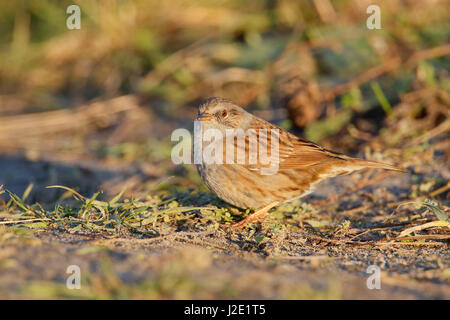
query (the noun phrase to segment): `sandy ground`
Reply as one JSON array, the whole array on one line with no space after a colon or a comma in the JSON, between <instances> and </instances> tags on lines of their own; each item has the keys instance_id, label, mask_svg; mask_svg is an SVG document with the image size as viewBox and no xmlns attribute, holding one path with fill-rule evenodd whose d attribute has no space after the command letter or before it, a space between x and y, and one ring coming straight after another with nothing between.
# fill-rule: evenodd
<instances>
[{"instance_id":1,"label":"sandy ground","mask_svg":"<svg viewBox=\"0 0 450 320\"><path fill-rule=\"evenodd\" d=\"M350 221L350 227L327 232L307 219L296 220L288 210L283 213L282 228L269 228L278 213L272 213L261 226L234 232L224 224L213 230L200 231L190 226L152 237L136 234L124 228L117 237L111 237L100 232L96 233L80 231L72 234L56 227L34 230L27 230L0 226L0 298L178 298L211 299L219 298L292 299L450 299L449 265L450 259L449 243L444 240L436 240L426 245L391 244L381 240L384 232L395 235L413 223L437 220L430 212L420 212L407 206L399 208L388 205L407 197L413 180L433 176L446 176L449 172L429 170L415 175L390 175L380 181L353 192L354 181L362 178L364 173L330 180L318 186L318 191L303 200L317 210L314 221ZM69 265L78 265L81 271L81 290L69 290L65 284L68 277L66 270ZM369 289L367 285L368 273L367 268L372 265L380 267L381 289ZM106 174L102 172L90 173L80 170L97 178L96 183L104 183L106 178L125 177L127 173ZM36 177L36 183L48 183L48 177ZM59 167L46 170L66 170ZM42 165L35 164L42 173ZM19 166L21 161L15 161L14 165ZM23 165L30 168L26 160ZM32 173L29 168L24 174Z\"/></svg>"}]
</instances>

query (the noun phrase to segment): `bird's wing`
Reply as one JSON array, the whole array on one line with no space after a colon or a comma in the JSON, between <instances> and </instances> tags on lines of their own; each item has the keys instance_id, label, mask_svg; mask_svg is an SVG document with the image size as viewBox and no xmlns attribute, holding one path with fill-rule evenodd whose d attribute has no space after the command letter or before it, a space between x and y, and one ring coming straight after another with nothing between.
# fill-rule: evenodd
<instances>
[{"instance_id":1,"label":"bird's wing","mask_svg":"<svg viewBox=\"0 0 450 320\"><path fill-rule=\"evenodd\" d=\"M389 164L349 157L340 153L323 148L312 142L292 134L278 127L263 120L255 118L250 125L258 132L257 128L266 128L268 132L273 128L278 134L278 140L278 156L269 156L270 164L259 164L247 166L251 170L258 170L265 167L276 165L278 170L297 169L310 169L322 176L335 176L366 168L376 168L401 172L408 172ZM267 144L271 145L271 135L267 133ZM267 146L268 154L270 154L271 148Z\"/></svg>"},{"instance_id":2,"label":"bird's wing","mask_svg":"<svg viewBox=\"0 0 450 320\"><path fill-rule=\"evenodd\" d=\"M280 169L288 169L312 166L329 163L344 162L350 159L345 155L329 150L323 148L314 143L302 138L293 135L285 131L281 134L287 134L286 140L280 138L279 159Z\"/></svg>"},{"instance_id":3,"label":"bird's wing","mask_svg":"<svg viewBox=\"0 0 450 320\"><path fill-rule=\"evenodd\" d=\"M340 162L344 162L351 158L342 154L325 149L314 143L305 139L296 136L272 124L260 119L254 119L250 127L258 132L258 128L266 128L269 133L271 129L275 130L274 137L267 133L267 141L269 146L267 146L268 154L270 154L270 161L277 161L278 163L279 170L307 167L323 164ZM271 150L270 146L273 137L278 138L278 157L271 154ZM259 169L260 165L254 165L249 167L254 170Z\"/></svg>"}]
</instances>

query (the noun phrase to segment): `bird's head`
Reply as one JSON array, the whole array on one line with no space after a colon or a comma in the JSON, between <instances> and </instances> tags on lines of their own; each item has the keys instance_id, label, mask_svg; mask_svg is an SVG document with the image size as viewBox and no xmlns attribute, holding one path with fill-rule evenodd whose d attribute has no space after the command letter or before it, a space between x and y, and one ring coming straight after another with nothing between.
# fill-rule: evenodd
<instances>
[{"instance_id":1,"label":"bird's head","mask_svg":"<svg viewBox=\"0 0 450 320\"><path fill-rule=\"evenodd\" d=\"M198 115L196 119L197 121L201 121L203 126L207 129L212 128L224 131L227 129L234 129L241 128L247 117L252 116L243 109L235 104L231 100L215 97L207 99L200 104Z\"/></svg>"}]
</instances>

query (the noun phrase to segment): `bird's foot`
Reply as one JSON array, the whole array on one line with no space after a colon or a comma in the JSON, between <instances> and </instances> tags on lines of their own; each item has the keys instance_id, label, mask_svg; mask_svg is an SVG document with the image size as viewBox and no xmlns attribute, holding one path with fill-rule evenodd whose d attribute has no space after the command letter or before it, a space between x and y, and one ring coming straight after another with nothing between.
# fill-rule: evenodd
<instances>
[{"instance_id":1,"label":"bird's foot","mask_svg":"<svg viewBox=\"0 0 450 320\"><path fill-rule=\"evenodd\" d=\"M277 205L280 202L273 202L262 208L251 214L244 219L236 223L231 226L233 229L238 229L242 228L248 224L257 221L261 221L262 219L267 213L270 209Z\"/></svg>"}]
</instances>

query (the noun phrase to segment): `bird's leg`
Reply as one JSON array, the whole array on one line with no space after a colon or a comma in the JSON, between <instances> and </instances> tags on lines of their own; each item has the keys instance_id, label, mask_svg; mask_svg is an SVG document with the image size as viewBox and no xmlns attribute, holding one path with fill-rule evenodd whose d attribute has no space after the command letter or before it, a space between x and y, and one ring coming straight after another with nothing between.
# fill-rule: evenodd
<instances>
[{"instance_id":1,"label":"bird's leg","mask_svg":"<svg viewBox=\"0 0 450 320\"><path fill-rule=\"evenodd\" d=\"M249 223L257 221L261 219L266 215L269 210L278 204L280 203L278 202L273 202L258 210L244 219L239 222L232 225L231 227L235 229L239 229L245 226Z\"/></svg>"}]
</instances>

